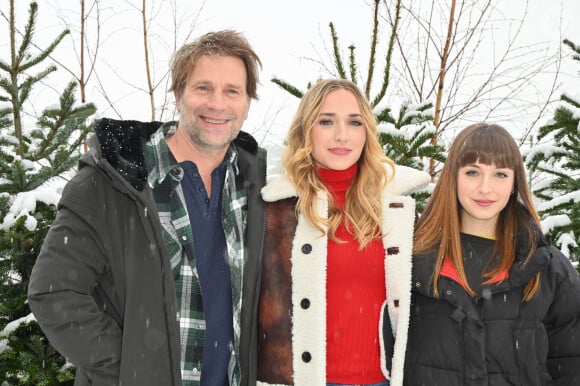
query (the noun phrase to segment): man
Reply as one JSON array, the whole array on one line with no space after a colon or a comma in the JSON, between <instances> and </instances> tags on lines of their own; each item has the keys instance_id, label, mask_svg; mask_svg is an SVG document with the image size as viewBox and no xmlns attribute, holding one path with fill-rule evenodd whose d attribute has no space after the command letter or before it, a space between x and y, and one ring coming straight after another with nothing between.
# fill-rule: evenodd
<instances>
[{"instance_id":1,"label":"man","mask_svg":"<svg viewBox=\"0 0 580 386\"><path fill-rule=\"evenodd\" d=\"M249 134L240 131L249 109L251 98L257 99L258 72L261 62L245 38L237 32L227 30L208 34L178 50L172 61L172 89L180 116L178 122L158 123L102 119L96 122L90 152L82 156L78 172L64 189L57 217L48 234L32 273L28 294L30 307L49 340L77 369L75 385L255 385L256 357L256 315L261 269L260 257L264 225L264 209L259 193L266 180L266 154Z\"/></svg>"}]
</instances>

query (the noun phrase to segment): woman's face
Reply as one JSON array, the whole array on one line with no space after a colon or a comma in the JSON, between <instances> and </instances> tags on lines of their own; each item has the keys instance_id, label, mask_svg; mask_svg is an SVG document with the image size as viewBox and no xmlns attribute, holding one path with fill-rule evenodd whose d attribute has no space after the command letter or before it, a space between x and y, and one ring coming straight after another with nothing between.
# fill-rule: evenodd
<instances>
[{"instance_id":1,"label":"woman's face","mask_svg":"<svg viewBox=\"0 0 580 386\"><path fill-rule=\"evenodd\" d=\"M359 106L355 97L351 92L343 89L337 89L329 93L324 100L320 113L311 131L312 145L313 143L312 156L318 165L327 169L338 170L344 170L356 163L359 159L366 141L366 131Z\"/></svg>"},{"instance_id":2,"label":"woman's face","mask_svg":"<svg viewBox=\"0 0 580 386\"><path fill-rule=\"evenodd\" d=\"M498 168L495 164L487 165L477 162L463 166L459 169L457 179L457 194L460 205L461 227L461 232L482 236L495 236L496 225L500 212L504 209L508 202L514 186L514 170L507 168Z\"/></svg>"}]
</instances>

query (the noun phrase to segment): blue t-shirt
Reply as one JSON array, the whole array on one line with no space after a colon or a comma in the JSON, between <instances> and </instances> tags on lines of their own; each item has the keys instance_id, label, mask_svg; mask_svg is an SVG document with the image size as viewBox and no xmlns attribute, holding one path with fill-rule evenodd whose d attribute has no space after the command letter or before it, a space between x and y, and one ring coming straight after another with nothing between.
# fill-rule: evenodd
<instances>
[{"instance_id":1,"label":"blue t-shirt","mask_svg":"<svg viewBox=\"0 0 580 386\"><path fill-rule=\"evenodd\" d=\"M208 195L196 165L190 161L185 161L180 163L184 171L184 176L181 182L190 219L193 236L196 265L199 277L206 324L205 341L202 360L201 384L205 386L228 386L228 366L231 354L233 341L232 312L232 294L230 272L227 256L227 250L221 215L222 201L222 190L225 177L226 165L225 161L212 172L212 181L211 198Z\"/></svg>"}]
</instances>

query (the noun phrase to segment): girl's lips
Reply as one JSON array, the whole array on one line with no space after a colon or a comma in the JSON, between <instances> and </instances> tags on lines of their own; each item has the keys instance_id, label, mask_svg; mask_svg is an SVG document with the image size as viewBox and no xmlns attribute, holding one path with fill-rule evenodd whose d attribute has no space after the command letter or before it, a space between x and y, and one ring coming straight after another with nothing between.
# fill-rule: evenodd
<instances>
[{"instance_id":1,"label":"girl's lips","mask_svg":"<svg viewBox=\"0 0 580 386\"><path fill-rule=\"evenodd\" d=\"M491 200L474 200L477 205L486 207L491 205L495 202Z\"/></svg>"},{"instance_id":2,"label":"girl's lips","mask_svg":"<svg viewBox=\"0 0 580 386\"><path fill-rule=\"evenodd\" d=\"M330 148L329 151L330 152L336 155L345 155L350 153L351 151L350 149L346 148Z\"/></svg>"}]
</instances>

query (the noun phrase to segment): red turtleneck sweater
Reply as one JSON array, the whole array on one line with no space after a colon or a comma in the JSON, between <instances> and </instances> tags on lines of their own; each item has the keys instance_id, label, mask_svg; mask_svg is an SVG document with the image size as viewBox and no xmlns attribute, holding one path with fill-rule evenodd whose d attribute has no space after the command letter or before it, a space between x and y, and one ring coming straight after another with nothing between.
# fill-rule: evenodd
<instances>
[{"instance_id":1,"label":"red turtleneck sweater","mask_svg":"<svg viewBox=\"0 0 580 386\"><path fill-rule=\"evenodd\" d=\"M351 384L377 383L385 380L380 369L379 339L378 332L381 307L385 299L384 260L385 253L381 240L375 240L360 251L359 244L342 223L337 230L336 235L342 242L328 241L327 274L327 382ZM346 192L357 174L358 164L341 171L319 168L318 172L322 180L333 195L335 205L342 209L345 201Z\"/></svg>"}]
</instances>

